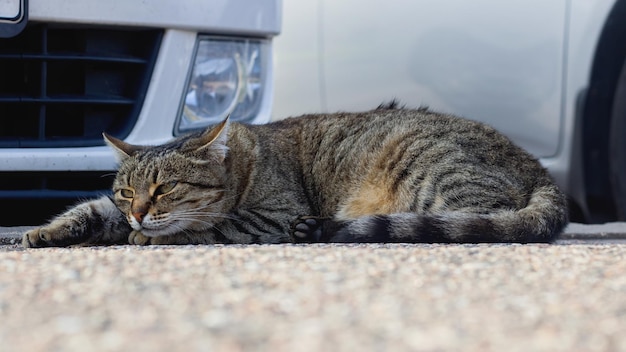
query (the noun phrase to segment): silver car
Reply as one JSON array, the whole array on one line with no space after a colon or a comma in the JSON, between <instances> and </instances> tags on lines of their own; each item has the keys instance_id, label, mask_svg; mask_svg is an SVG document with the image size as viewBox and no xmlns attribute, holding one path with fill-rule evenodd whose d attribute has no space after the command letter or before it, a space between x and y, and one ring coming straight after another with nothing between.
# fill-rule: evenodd
<instances>
[{"instance_id":1,"label":"silver car","mask_svg":"<svg viewBox=\"0 0 626 352\"><path fill-rule=\"evenodd\" d=\"M313 112L353 111L370 109L382 102L396 98L409 107L427 106L435 110L457 114L491 124L539 158L570 197L573 220L594 222L626 218L626 0L512 0L447 0L433 1L373 0L311 1L285 0L283 4L283 29L275 44L275 97L273 111L273 119Z\"/></svg>"},{"instance_id":2,"label":"silver car","mask_svg":"<svg viewBox=\"0 0 626 352\"><path fill-rule=\"evenodd\" d=\"M0 226L39 224L77 199L94 197L109 192L116 165L112 151L103 144L102 131L132 143L143 144L159 144L187 131L206 127L229 114L233 120L258 123L269 122L272 98L272 39L280 30L281 0L110 0L0 0L0 196L3 206L0 216Z\"/></svg>"}]
</instances>

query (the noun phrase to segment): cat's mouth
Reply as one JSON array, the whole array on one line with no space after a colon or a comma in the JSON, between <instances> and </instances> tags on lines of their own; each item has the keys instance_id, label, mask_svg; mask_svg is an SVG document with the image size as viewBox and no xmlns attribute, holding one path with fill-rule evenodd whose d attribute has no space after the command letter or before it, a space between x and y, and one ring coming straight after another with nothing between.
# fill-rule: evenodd
<instances>
[{"instance_id":1,"label":"cat's mouth","mask_svg":"<svg viewBox=\"0 0 626 352\"><path fill-rule=\"evenodd\" d=\"M179 216L179 214L173 213L162 213L157 215L147 214L139 221L133 216L127 216L127 220L133 230L140 232L147 237L155 237L173 235L183 232L188 232L192 231L197 232L207 231L209 229L215 227L214 222L205 220L191 219Z\"/></svg>"},{"instance_id":2,"label":"cat's mouth","mask_svg":"<svg viewBox=\"0 0 626 352\"><path fill-rule=\"evenodd\" d=\"M140 232L147 237L155 237L171 235L176 233L177 232L175 228L173 227L168 226L156 228L152 228L140 225L139 227L134 227L133 225L133 229Z\"/></svg>"},{"instance_id":3,"label":"cat's mouth","mask_svg":"<svg viewBox=\"0 0 626 352\"><path fill-rule=\"evenodd\" d=\"M177 231L175 226L171 226L172 221L166 221L163 219L161 219L157 222L152 221L149 215L143 219L141 223L132 216L128 216L128 221L133 230L138 231L148 237L154 237L170 235L176 233Z\"/></svg>"}]
</instances>

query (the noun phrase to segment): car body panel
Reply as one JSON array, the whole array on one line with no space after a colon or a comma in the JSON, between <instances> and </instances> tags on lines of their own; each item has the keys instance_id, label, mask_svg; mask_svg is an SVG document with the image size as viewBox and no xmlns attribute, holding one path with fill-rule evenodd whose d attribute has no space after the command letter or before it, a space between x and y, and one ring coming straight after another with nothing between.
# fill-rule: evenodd
<instances>
[{"instance_id":1,"label":"car body panel","mask_svg":"<svg viewBox=\"0 0 626 352\"><path fill-rule=\"evenodd\" d=\"M368 28L353 27L349 30L333 27L338 22L330 17L324 33L328 59L325 72L329 111L338 110L345 103L354 105L398 98L401 102L417 101L434 109L485 121L512 137L538 156L553 156L558 145L561 68L561 56L564 10L563 1L550 1L534 0L510 2L446 0L434 2L412 2L412 8L397 12L393 3L386 2L380 6L367 6ZM340 91L350 89L347 84L365 87L365 93L353 102L342 99ZM369 33L367 51L351 51L343 44L365 38L365 33ZM378 74L393 76L381 85L368 84L369 76ZM328 10L338 15L347 15L346 2L334 2L329 7L342 5L340 10ZM399 34L391 39L380 31L387 25L397 26L393 31ZM537 17L531 26L525 21L525 12ZM360 61L364 56L372 59ZM342 61L334 64L335 59Z\"/></svg>"},{"instance_id":2,"label":"car body panel","mask_svg":"<svg viewBox=\"0 0 626 352\"><path fill-rule=\"evenodd\" d=\"M274 0L257 0L253 1L241 0L158 0L151 1L131 0L115 0L111 1L91 0L30 0L30 19L47 22L91 23L119 25L157 27L209 32L240 34L252 34L262 36L271 36L280 33L281 17L281 2Z\"/></svg>"},{"instance_id":3,"label":"car body panel","mask_svg":"<svg viewBox=\"0 0 626 352\"><path fill-rule=\"evenodd\" d=\"M611 10L616 0L597 0L593 1L577 0L571 0L569 7L569 14L567 36L567 45L565 49L564 64L564 89L560 109L562 116L561 135L559 148L555 156L541 159L543 165L547 167L559 185L574 198L578 200L578 204L584 207L584 186L582 166L582 147L581 134L582 122L578 118L582 113L581 109L584 103L584 93L589 85L595 52L601 33Z\"/></svg>"},{"instance_id":4,"label":"car body panel","mask_svg":"<svg viewBox=\"0 0 626 352\"><path fill-rule=\"evenodd\" d=\"M271 37L280 31L281 0L262 0L251 2L240 0L216 0L210 1L188 0L162 0L150 2L135 0L113 1L81 0L30 0L30 20L42 22L79 23L166 28L148 89L136 125L125 140L130 143L155 145L171 140L184 92L198 33L218 36L255 37ZM72 171L115 170L117 163L110 148L98 146L77 148L0 148L0 171ZM269 56L270 64L266 65L268 70L261 110L254 122L261 123L269 121L273 95L271 54Z\"/></svg>"},{"instance_id":5,"label":"car body panel","mask_svg":"<svg viewBox=\"0 0 626 352\"><path fill-rule=\"evenodd\" d=\"M370 1L366 5L355 0L337 2L318 0L301 7L299 2L289 1L284 2L283 29L275 41L276 59L276 86L273 119L316 111L323 112L367 110L395 98L410 107L424 106L482 121L494 126L539 158L567 193L580 185L580 174L576 164L576 115L580 97L588 85L596 44L615 0L500 1L494 0L465 1L461 0L423 1ZM305 44L295 45L298 39L312 48L297 53Z\"/></svg>"}]
</instances>

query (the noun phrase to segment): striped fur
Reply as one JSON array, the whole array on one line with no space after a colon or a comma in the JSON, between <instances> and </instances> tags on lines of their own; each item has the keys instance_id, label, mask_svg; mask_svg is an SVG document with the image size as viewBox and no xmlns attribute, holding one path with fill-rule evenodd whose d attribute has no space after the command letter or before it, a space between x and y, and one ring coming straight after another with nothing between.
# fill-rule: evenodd
<instances>
[{"instance_id":1,"label":"striped fur","mask_svg":"<svg viewBox=\"0 0 626 352\"><path fill-rule=\"evenodd\" d=\"M205 131L180 138L162 146L150 147L133 146L107 136L108 143L119 153L121 163L114 185L114 203L104 198L82 204L43 227L25 234L24 246L40 246L129 241L135 244L228 243L335 242L551 242L567 223L566 199L537 160L492 128L483 124L423 109L413 110L383 106L368 112L302 116L259 126L224 122ZM101 221L100 231L85 230L78 235L67 230L69 220L80 223Z\"/></svg>"}]
</instances>

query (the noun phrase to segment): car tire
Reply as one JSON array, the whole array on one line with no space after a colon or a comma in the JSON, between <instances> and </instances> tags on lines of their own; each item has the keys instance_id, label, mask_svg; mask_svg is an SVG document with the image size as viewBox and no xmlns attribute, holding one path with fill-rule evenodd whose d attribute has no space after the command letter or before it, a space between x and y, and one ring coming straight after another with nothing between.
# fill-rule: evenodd
<instances>
[{"instance_id":1,"label":"car tire","mask_svg":"<svg viewBox=\"0 0 626 352\"><path fill-rule=\"evenodd\" d=\"M618 220L622 221L626 220L626 62L624 62L617 83L613 103L610 128L609 133L609 159L610 179L613 192L613 196L617 218Z\"/></svg>"}]
</instances>

